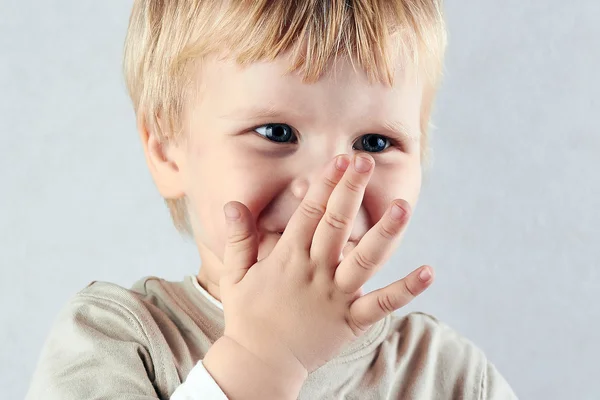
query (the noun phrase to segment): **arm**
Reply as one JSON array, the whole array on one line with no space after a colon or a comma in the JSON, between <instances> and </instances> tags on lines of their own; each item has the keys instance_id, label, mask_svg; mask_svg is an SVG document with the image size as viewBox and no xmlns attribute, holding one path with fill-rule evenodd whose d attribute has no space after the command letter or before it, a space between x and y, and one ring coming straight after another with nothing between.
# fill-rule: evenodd
<instances>
[{"instance_id":1,"label":"arm","mask_svg":"<svg viewBox=\"0 0 600 400\"><path fill-rule=\"evenodd\" d=\"M246 399L269 399L273 398L282 399L293 399L297 397L305 377L302 373L295 380L293 376L287 377L282 372L270 367L264 360L256 357L232 340L224 336L213 344L203 360L194 367L183 384L178 387L169 400L224 400L241 398ZM228 398L223 390L226 390L230 397Z\"/></svg>"},{"instance_id":2,"label":"arm","mask_svg":"<svg viewBox=\"0 0 600 400\"><path fill-rule=\"evenodd\" d=\"M307 376L307 372L305 368L292 362L284 364L280 361L291 358L284 351L278 352L274 344L264 349L257 355L227 336L222 336L208 351L203 362L206 368L231 399L264 399L268 398L287 399L296 399L303 383ZM277 353L281 353L280 357Z\"/></svg>"}]
</instances>

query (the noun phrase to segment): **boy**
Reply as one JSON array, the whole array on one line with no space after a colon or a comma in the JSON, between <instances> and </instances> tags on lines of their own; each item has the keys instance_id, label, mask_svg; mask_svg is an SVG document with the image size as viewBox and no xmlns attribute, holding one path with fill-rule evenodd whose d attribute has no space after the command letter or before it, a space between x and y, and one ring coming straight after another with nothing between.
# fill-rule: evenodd
<instances>
[{"instance_id":1,"label":"boy","mask_svg":"<svg viewBox=\"0 0 600 400\"><path fill-rule=\"evenodd\" d=\"M125 72L149 169L179 229L193 236L203 263L198 276L176 283L146 277L129 290L107 283L93 283L78 294L61 314L45 346L29 394L30 399L502 399L515 398L509 386L475 346L432 317L417 312L401 318L390 315L428 287L434 279L431 267L423 266L401 280L367 295L360 288L384 263L396 247L418 197L431 107L441 71L446 38L440 0L178 0L135 0L126 43Z\"/></svg>"}]
</instances>

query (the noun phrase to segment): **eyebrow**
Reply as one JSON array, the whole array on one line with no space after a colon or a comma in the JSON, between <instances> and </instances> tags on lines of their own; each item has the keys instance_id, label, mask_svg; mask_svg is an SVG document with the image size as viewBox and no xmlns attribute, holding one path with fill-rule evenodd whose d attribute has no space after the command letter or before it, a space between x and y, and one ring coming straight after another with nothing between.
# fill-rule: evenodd
<instances>
[{"instance_id":1,"label":"eyebrow","mask_svg":"<svg viewBox=\"0 0 600 400\"><path fill-rule=\"evenodd\" d=\"M407 138L413 141L418 141L420 135L420 131L415 131L402 122L398 120L386 120L383 125L385 129L386 129L393 133L396 137L401 138Z\"/></svg>"},{"instance_id":2,"label":"eyebrow","mask_svg":"<svg viewBox=\"0 0 600 400\"><path fill-rule=\"evenodd\" d=\"M268 108L260 107L249 107L235 110L229 113L218 116L222 119L237 120L252 120L259 119L276 118L284 116L285 114L289 114L289 112L284 112L281 110L276 109L274 105Z\"/></svg>"}]
</instances>

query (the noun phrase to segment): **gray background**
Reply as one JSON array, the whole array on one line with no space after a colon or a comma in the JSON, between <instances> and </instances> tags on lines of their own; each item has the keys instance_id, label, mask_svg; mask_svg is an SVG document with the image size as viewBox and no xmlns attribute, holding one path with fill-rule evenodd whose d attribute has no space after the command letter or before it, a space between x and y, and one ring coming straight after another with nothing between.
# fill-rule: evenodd
<instances>
[{"instance_id":1,"label":"gray background","mask_svg":"<svg viewBox=\"0 0 600 400\"><path fill-rule=\"evenodd\" d=\"M423 310L439 317L482 347L523 399L599 399L600 320L599 225L600 114L598 108L600 49L599 1L453 0L446 3L450 37L446 79L437 104L434 164L426 179L421 203L402 248L369 288L395 280L423 262L436 266L437 283L406 310ZM198 262L194 247L176 234L145 167L121 73L121 53L131 1L50 1L0 0L0 300L0 384L3 399L22 399L45 337L60 307L91 280L109 280L127 286L142 276L154 274L174 280L197 272Z\"/></svg>"}]
</instances>

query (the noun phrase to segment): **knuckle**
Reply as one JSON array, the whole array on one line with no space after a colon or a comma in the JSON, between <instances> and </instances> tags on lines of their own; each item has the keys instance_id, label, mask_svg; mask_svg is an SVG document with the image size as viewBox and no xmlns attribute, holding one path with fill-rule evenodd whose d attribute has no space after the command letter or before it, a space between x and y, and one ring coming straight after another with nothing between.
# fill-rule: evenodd
<instances>
[{"instance_id":1,"label":"knuckle","mask_svg":"<svg viewBox=\"0 0 600 400\"><path fill-rule=\"evenodd\" d=\"M388 224L384 223L381 223L376 226L378 226L377 230L380 236L387 240L393 240L396 236L398 234L399 230L397 227L393 227Z\"/></svg>"},{"instance_id":2,"label":"knuckle","mask_svg":"<svg viewBox=\"0 0 600 400\"><path fill-rule=\"evenodd\" d=\"M360 336L366 332L368 328L368 326L366 326L358 321L357 320L352 314L353 313L349 313L346 317L346 322L356 336Z\"/></svg>"},{"instance_id":3,"label":"knuckle","mask_svg":"<svg viewBox=\"0 0 600 400\"><path fill-rule=\"evenodd\" d=\"M337 182L332 179L331 178L326 176L324 179L324 183L328 188L333 189L337 186Z\"/></svg>"},{"instance_id":4,"label":"knuckle","mask_svg":"<svg viewBox=\"0 0 600 400\"><path fill-rule=\"evenodd\" d=\"M411 216L412 210L410 204L405 201L394 201L394 205L402 210L402 216L400 222L404 222L410 218Z\"/></svg>"},{"instance_id":5,"label":"knuckle","mask_svg":"<svg viewBox=\"0 0 600 400\"><path fill-rule=\"evenodd\" d=\"M417 291L412 288L407 279L405 279L403 280L405 292L411 296L413 298L417 296Z\"/></svg>"},{"instance_id":6,"label":"knuckle","mask_svg":"<svg viewBox=\"0 0 600 400\"><path fill-rule=\"evenodd\" d=\"M364 270L369 271L369 272L375 270L377 267L377 263L368 257L367 257L363 254L359 252L357 252L354 259L357 266Z\"/></svg>"},{"instance_id":7,"label":"knuckle","mask_svg":"<svg viewBox=\"0 0 600 400\"><path fill-rule=\"evenodd\" d=\"M351 218L335 212L328 211L325 215L325 222L330 226L338 230L343 230L351 225Z\"/></svg>"},{"instance_id":8,"label":"knuckle","mask_svg":"<svg viewBox=\"0 0 600 400\"><path fill-rule=\"evenodd\" d=\"M399 303L396 297L389 294L384 294L386 295L379 296L378 299L378 305L382 311L383 311L387 314L389 314L393 312L398 308L397 304Z\"/></svg>"},{"instance_id":9,"label":"knuckle","mask_svg":"<svg viewBox=\"0 0 600 400\"><path fill-rule=\"evenodd\" d=\"M361 185L358 184L349 179L345 179L344 182L345 187L350 191L354 193L359 193L363 190L362 189Z\"/></svg>"},{"instance_id":10,"label":"knuckle","mask_svg":"<svg viewBox=\"0 0 600 400\"><path fill-rule=\"evenodd\" d=\"M249 242L252 237L252 233L247 230L235 230L228 235L228 244L233 247L237 247L244 244L245 243Z\"/></svg>"},{"instance_id":11,"label":"knuckle","mask_svg":"<svg viewBox=\"0 0 600 400\"><path fill-rule=\"evenodd\" d=\"M300 206L301 212L307 217L312 219L316 219L320 220L325 212L325 207L311 201L303 201Z\"/></svg>"},{"instance_id":12,"label":"knuckle","mask_svg":"<svg viewBox=\"0 0 600 400\"><path fill-rule=\"evenodd\" d=\"M293 256L291 251L286 248L278 249L281 251L274 251L270 254L273 259L274 263L277 267L276 267L278 272L284 272L288 266L293 264Z\"/></svg>"}]
</instances>

